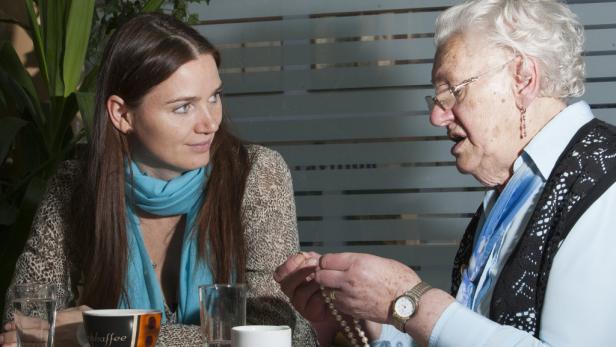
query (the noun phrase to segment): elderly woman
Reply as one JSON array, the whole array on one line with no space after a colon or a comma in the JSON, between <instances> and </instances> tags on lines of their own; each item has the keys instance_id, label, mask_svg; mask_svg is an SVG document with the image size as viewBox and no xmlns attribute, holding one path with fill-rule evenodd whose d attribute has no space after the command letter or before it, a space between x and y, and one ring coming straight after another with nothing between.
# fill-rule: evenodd
<instances>
[{"instance_id":1,"label":"elderly woman","mask_svg":"<svg viewBox=\"0 0 616 347\"><path fill-rule=\"evenodd\" d=\"M437 20L435 41L437 48L432 74L435 96L428 98L432 125L444 127L454 144L451 151L461 172L470 174L490 189L464 235L454 264L452 296L425 283L409 268L395 261L363 254L297 255L290 258L278 270L275 276L298 310L313 322L323 343L328 344L343 320L344 331L355 345L372 338L374 346L407 346L413 343L436 346L502 346L513 345L602 346L615 344L612 324L616 311L614 294L616 262L614 226L616 222L616 128L594 118L589 106L582 101L568 105L567 100L584 92L584 64L582 59L583 29L573 13L558 1L502 0L474 0L448 9ZM365 320L363 326L351 324L352 317Z\"/></svg>"}]
</instances>

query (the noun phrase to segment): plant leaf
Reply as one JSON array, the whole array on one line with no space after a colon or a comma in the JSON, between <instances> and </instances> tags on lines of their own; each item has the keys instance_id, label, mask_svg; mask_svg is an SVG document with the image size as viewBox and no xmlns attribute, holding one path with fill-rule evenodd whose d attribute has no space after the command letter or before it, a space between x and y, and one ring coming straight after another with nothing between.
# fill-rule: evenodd
<instances>
[{"instance_id":1,"label":"plant leaf","mask_svg":"<svg viewBox=\"0 0 616 347\"><path fill-rule=\"evenodd\" d=\"M84 127L88 140L91 139L92 129L93 123L93 119L95 104L95 94L91 92L77 92L76 96Z\"/></svg>"},{"instance_id":2,"label":"plant leaf","mask_svg":"<svg viewBox=\"0 0 616 347\"><path fill-rule=\"evenodd\" d=\"M46 9L45 20L42 24L44 29L45 35L46 50L45 54L48 63L49 85L49 96L64 96L64 90L62 76L62 57L63 57L65 25L64 19L68 3L73 1L48 1L42 9ZM77 0L74 2L79 2L82 0Z\"/></svg>"},{"instance_id":3,"label":"plant leaf","mask_svg":"<svg viewBox=\"0 0 616 347\"><path fill-rule=\"evenodd\" d=\"M9 41L3 41L0 45L0 66L7 74L11 78L26 91L32 100L32 104L40 114L42 113L37 94L32 79L22 64L13 47ZM37 122L40 120L34 120L38 123L43 123L41 118L41 122Z\"/></svg>"},{"instance_id":4,"label":"plant leaf","mask_svg":"<svg viewBox=\"0 0 616 347\"><path fill-rule=\"evenodd\" d=\"M16 207L7 203L5 199L1 199L3 200L0 200L0 225L12 225L15 221L17 217L17 215L19 211Z\"/></svg>"},{"instance_id":5,"label":"plant leaf","mask_svg":"<svg viewBox=\"0 0 616 347\"><path fill-rule=\"evenodd\" d=\"M33 134L26 137L32 144L36 143L42 146L41 150L48 152L51 145L48 135L44 128L37 126L37 121L42 116L36 111L28 94L0 65L0 87L5 93L7 100L7 108L3 111L7 114L13 114L20 117L25 121L31 122L30 129ZM27 160L35 160L34 157L26 156Z\"/></svg>"},{"instance_id":6,"label":"plant leaf","mask_svg":"<svg viewBox=\"0 0 616 347\"><path fill-rule=\"evenodd\" d=\"M50 83L49 82L49 77L46 57L45 56L45 47L41 32L41 27L38 22L37 17L34 11L33 0L25 0L27 10L29 19L30 25L32 29L33 37L33 41L38 62L39 62L40 70L43 79L46 84Z\"/></svg>"},{"instance_id":7,"label":"plant leaf","mask_svg":"<svg viewBox=\"0 0 616 347\"><path fill-rule=\"evenodd\" d=\"M55 136L56 141L56 145L54 148L59 151L67 145L73 137L71 125L76 116L79 109L75 93L71 93L64 101L62 112L60 116L59 123Z\"/></svg>"},{"instance_id":8,"label":"plant leaf","mask_svg":"<svg viewBox=\"0 0 616 347\"><path fill-rule=\"evenodd\" d=\"M4 80L0 75L0 88L4 88L5 97L9 94L13 95L17 104L23 105L22 110L25 106L33 121L40 130L44 127L45 120L45 116L42 109L31 77L21 63L14 48L8 41L0 42L0 74L4 73L8 79L13 82Z\"/></svg>"},{"instance_id":9,"label":"plant leaf","mask_svg":"<svg viewBox=\"0 0 616 347\"><path fill-rule=\"evenodd\" d=\"M0 110L5 110L5 109L7 105L6 96L5 98L3 90L0 89Z\"/></svg>"},{"instance_id":10,"label":"plant leaf","mask_svg":"<svg viewBox=\"0 0 616 347\"><path fill-rule=\"evenodd\" d=\"M94 10L94 0L73 0L71 3L68 17L64 50L63 70L64 84L64 96L67 96L75 91L79 82L84 63L87 50L89 37L92 25L92 21Z\"/></svg>"},{"instance_id":11,"label":"plant leaf","mask_svg":"<svg viewBox=\"0 0 616 347\"><path fill-rule=\"evenodd\" d=\"M98 73L100 72L100 64L95 64L86 75L83 80L80 86L79 91L82 92L93 92L95 89L96 82L98 77Z\"/></svg>"},{"instance_id":12,"label":"plant leaf","mask_svg":"<svg viewBox=\"0 0 616 347\"><path fill-rule=\"evenodd\" d=\"M164 0L148 0L144 5L142 9L143 12L153 12L159 10Z\"/></svg>"},{"instance_id":13,"label":"plant leaf","mask_svg":"<svg viewBox=\"0 0 616 347\"><path fill-rule=\"evenodd\" d=\"M8 153L10 148L13 143L15 137L21 128L28 124L27 122L21 119L14 117L0 117L0 164L4 163L5 158Z\"/></svg>"},{"instance_id":14,"label":"plant leaf","mask_svg":"<svg viewBox=\"0 0 616 347\"><path fill-rule=\"evenodd\" d=\"M30 101L30 99L27 93L5 70L1 65L0 67L0 87L5 94L5 98L7 98L7 108L2 110L6 114L15 114L25 119L31 119L30 115L34 109Z\"/></svg>"}]
</instances>

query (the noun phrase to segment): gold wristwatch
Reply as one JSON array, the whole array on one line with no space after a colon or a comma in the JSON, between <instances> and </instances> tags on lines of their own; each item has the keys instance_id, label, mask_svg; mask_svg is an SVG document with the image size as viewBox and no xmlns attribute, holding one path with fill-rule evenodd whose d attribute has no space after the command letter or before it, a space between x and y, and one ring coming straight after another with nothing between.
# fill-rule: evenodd
<instances>
[{"instance_id":1,"label":"gold wristwatch","mask_svg":"<svg viewBox=\"0 0 616 347\"><path fill-rule=\"evenodd\" d=\"M402 332L406 333L405 328L406 323L414 314L417 311L418 303L422 295L432 288L430 285L424 282L421 282L416 285L395 299L392 303L392 325Z\"/></svg>"}]
</instances>

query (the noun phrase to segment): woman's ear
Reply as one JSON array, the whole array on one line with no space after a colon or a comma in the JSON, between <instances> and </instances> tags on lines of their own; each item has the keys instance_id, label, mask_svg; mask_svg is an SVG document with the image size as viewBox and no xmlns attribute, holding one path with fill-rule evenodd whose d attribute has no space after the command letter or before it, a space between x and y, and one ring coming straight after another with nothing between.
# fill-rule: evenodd
<instances>
[{"instance_id":1,"label":"woman's ear","mask_svg":"<svg viewBox=\"0 0 616 347\"><path fill-rule=\"evenodd\" d=\"M540 91L540 85L541 71L538 62L532 58L519 56L514 59L515 68L514 83L516 102L519 108L528 108L535 98L539 97Z\"/></svg>"},{"instance_id":2,"label":"woman's ear","mask_svg":"<svg viewBox=\"0 0 616 347\"><path fill-rule=\"evenodd\" d=\"M114 127L125 135L129 133L133 130L132 117L132 113L128 109L126 104L122 98L116 95L111 95L107 100L106 106L108 115Z\"/></svg>"}]
</instances>

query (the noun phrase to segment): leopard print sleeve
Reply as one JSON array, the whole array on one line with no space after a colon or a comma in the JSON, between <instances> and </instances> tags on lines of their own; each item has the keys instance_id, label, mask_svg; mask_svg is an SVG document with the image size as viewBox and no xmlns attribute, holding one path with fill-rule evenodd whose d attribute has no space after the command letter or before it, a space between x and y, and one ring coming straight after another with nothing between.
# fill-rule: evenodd
<instances>
[{"instance_id":1,"label":"leopard print sleeve","mask_svg":"<svg viewBox=\"0 0 616 347\"><path fill-rule=\"evenodd\" d=\"M13 315L11 302L13 294L13 286L17 283L48 283L57 285L59 297L63 298L58 308L73 307L75 295L70 290L71 284L68 258L65 243L65 235L73 184L80 170L77 161L68 161L61 164L57 172L49 181L46 191L34 217L30 233L23 250L17 261L12 281L6 293L3 317L3 323L12 320Z\"/></svg>"},{"instance_id":2,"label":"leopard print sleeve","mask_svg":"<svg viewBox=\"0 0 616 347\"><path fill-rule=\"evenodd\" d=\"M249 152L253 158L253 166L247 182L243 205L243 219L246 227L247 267L248 300L247 305L247 324L288 325L293 329L293 346L316 346L316 339L310 324L296 312L273 278L273 271L291 255L299 251L296 211L291 176L285 161L279 153L259 146L249 146Z\"/></svg>"},{"instance_id":3,"label":"leopard print sleeve","mask_svg":"<svg viewBox=\"0 0 616 347\"><path fill-rule=\"evenodd\" d=\"M204 345L199 326L195 325L188 325L172 323L162 323L158 340L156 345L159 347L203 347Z\"/></svg>"}]
</instances>

